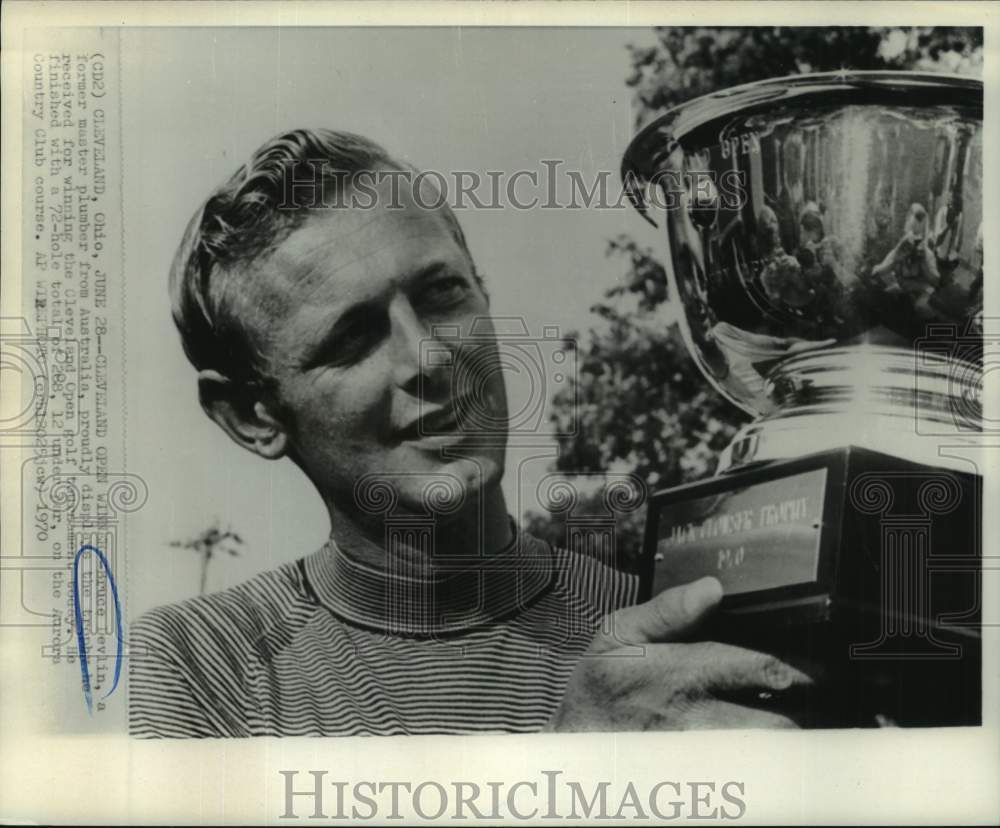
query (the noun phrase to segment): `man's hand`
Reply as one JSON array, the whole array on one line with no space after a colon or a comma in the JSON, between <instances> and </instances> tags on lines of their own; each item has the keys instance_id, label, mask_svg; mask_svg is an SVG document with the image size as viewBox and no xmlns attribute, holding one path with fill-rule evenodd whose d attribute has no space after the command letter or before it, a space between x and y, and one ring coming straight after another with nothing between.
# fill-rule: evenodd
<instances>
[{"instance_id":1,"label":"man's hand","mask_svg":"<svg viewBox=\"0 0 1000 828\"><path fill-rule=\"evenodd\" d=\"M597 635L573 672L561 703L547 729L551 731L618 731L714 728L790 728L798 725L782 713L750 706L755 701L762 706L781 693L813 684L811 677L770 655L716 642L681 643L719 603L723 588L715 578L704 578L694 583L664 591L648 602L613 613L609 631ZM645 652L637 655L635 645L641 645Z\"/></svg>"}]
</instances>

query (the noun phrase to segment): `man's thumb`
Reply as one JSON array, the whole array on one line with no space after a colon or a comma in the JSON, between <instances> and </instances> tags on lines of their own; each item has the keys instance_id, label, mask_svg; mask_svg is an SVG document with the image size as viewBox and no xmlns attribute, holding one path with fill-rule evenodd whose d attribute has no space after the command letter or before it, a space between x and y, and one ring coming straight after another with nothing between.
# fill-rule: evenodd
<instances>
[{"instance_id":1,"label":"man's thumb","mask_svg":"<svg viewBox=\"0 0 1000 828\"><path fill-rule=\"evenodd\" d=\"M706 577L694 582L663 591L645 603L622 609L608 616L605 629L593 640L590 649L592 653L603 652L627 645L668 642L680 639L695 629L718 604L723 597L723 588L715 577Z\"/></svg>"}]
</instances>

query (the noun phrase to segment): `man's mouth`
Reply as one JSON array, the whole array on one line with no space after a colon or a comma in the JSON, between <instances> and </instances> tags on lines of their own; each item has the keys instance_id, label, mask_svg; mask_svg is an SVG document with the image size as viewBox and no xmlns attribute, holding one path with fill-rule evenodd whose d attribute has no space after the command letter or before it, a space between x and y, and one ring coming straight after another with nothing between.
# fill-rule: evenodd
<instances>
[{"instance_id":1,"label":"man's mouth","mask_svg":"<svg viewBox=\"0 0 1000 828\"><path fill-rule=\"evenodd\" d=\"M403 428L396 431L395 436L401 442L419 441L430 438L453 438L462 436L463 431L460 413L462 409L462 399L457 399L444 406L424 414L413 421Z\"/></svg>"}]
</instances>

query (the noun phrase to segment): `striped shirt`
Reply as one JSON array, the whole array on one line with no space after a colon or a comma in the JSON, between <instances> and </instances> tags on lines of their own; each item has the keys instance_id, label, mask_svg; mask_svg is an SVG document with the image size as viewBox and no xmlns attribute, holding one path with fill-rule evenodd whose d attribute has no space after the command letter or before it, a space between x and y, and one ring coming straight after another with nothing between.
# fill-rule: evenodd
<instances>
[{"instance_id":1,"label":"striped shirt","mask_svg":"<svg viewBox=\"0 0 1000 828\"><path fill-rule=\"evenodd\" d=\"M449 561L449 570L435 569L433 574L391 574L351 558L331 543L313 554L224 591L152 610L132 625L130 637L129 730L136 737L211 737L441 734L538 731L543 728L559 704L572 670L599 626L602 616L636 600L637 580L591 557L557 549L521 531L511 546L496 555Z\"/></svg>"}]
</instances>

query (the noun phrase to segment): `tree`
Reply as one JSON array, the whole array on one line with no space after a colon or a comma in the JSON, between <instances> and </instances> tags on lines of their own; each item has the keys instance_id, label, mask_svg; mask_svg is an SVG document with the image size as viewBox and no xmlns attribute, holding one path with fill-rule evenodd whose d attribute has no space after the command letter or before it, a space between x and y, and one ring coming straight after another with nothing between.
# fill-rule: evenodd
<instances>
[{"instance_id":1,"label":"tree","mask_svg":"<svg viewBox=\"0 0 1000 828\"><path fill-rule=\"evenodd\" d=\"M643 125L670 108L692 98L728 87L777 76L842 69L881 70L897 69L981 74L983 58L983 29L958 27L798 27L686 28L664 27L655 29L657 43L650 47L628 46L631 68L625 84L633 89L637 125Z\"/></svg>"},{"instance_id":2,"label":"tree","mask_svg":"<svg viewBox=\"0 0 1000 828\"><path fill-rule=\"evenodd\" d=\"M556 470L568 473L630 472L640 477L651 490L672 486L712 474L719 455L745 417L715 391L694 365L665 309L669 308L666 272L656 255L622 234L608 243L608 255L625 260L626 272L591 309L600 322L576 343L579 373L572 388L554 397L552 419L563 426L576 416L577 432L561 438ZM951 27L923 28L795 28L791 27L705 28L655 28L656 44L647 47L629 46L630 70L625 84L633 89L638 128L675 105L715 90L770 77L842 69L907 69L982 74L983 30ZM619 564L629 567L639 561L644 515L633 513L619 516L616 537ZM528 530L557 544L565 543L568 514L557 512L551 515L529 514L524 517ZM576 508L579 512L599 514L604 510L600 490L582 494Z\"/></svg>"},{"instance_id":3,"label":"tree","mask_svg":"<svg viewBox=\"0 0 1000 828\"><path fill-rule=\"evenodd\" d=\"M174 548L180 548L193 551L199 556L200 568L199 594L204 594L206 590L208 569L213 558L223 552L233 557L240 556L239 548L244 543L241 537L229 528L222 530L216 519L211 526L198 534L186 540L174 540L169 545Z\"/></svg>"}]
</instances>

